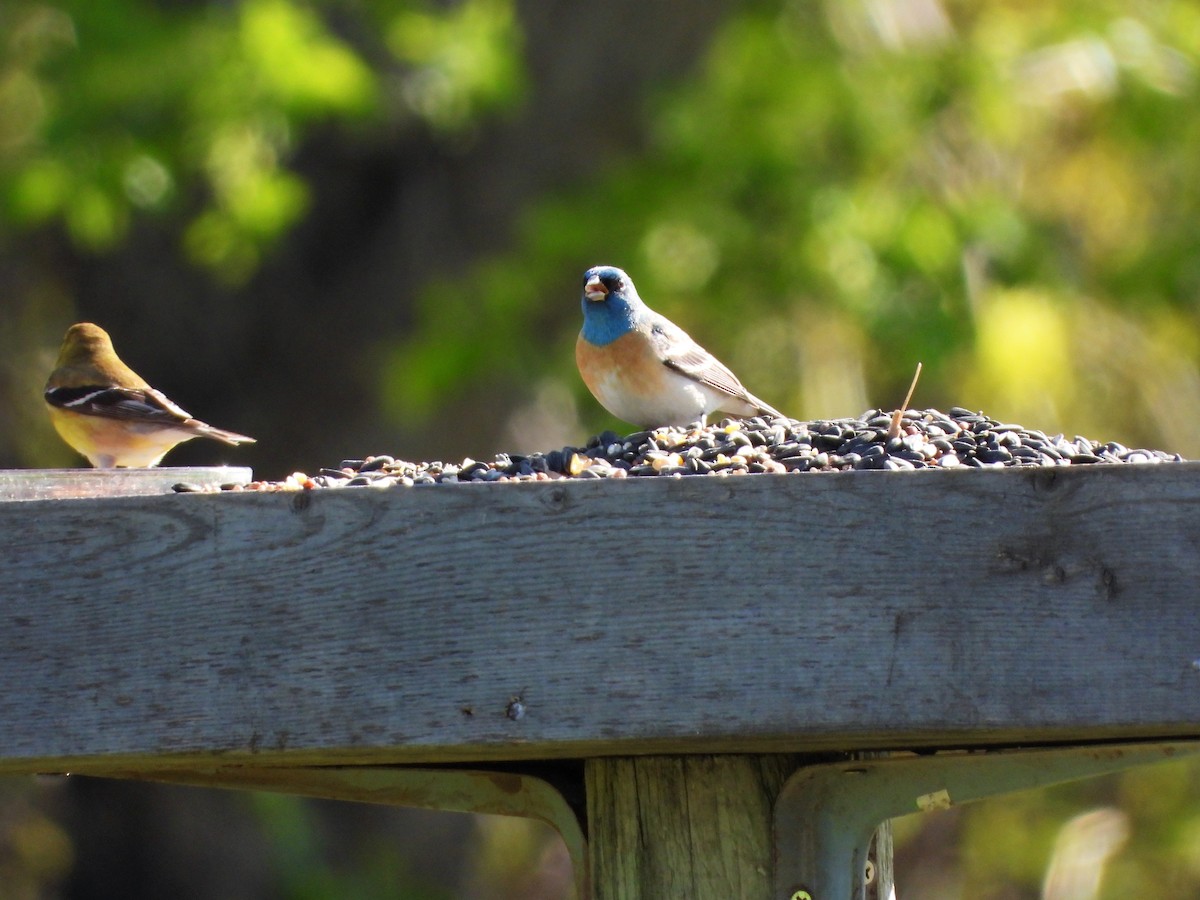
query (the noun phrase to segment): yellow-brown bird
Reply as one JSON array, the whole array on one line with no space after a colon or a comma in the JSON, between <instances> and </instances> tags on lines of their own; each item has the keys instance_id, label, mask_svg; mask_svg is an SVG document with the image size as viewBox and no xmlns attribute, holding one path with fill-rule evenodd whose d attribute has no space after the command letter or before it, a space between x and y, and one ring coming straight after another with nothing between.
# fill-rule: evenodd
<instances>
[{"instance_id":1,"label":"yellow-brown bird","mask_svg":"<svg viewBox=\"0 0 1200 900\"><path fill-rule=\"evenodd\" d=\"M67 330L55 367L46 384L44 396L54 426L62 438L98 468L155 466L174 445L198 437L208 437L230 445L253 443L255 439L211 426L195 419L132 371L115 353L109 334L93 323L77 323Z\"/></svg>"}]
</instances>

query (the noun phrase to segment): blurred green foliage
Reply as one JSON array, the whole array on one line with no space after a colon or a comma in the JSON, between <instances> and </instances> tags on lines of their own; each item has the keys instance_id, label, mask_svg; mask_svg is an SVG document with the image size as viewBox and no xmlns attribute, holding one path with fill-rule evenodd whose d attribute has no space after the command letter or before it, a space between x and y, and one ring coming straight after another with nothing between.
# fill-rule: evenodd
<instances>
[{"instance_id":1,"label":"blurred green foliage","mask_svg":"<svg viewBox=\"0 0 1200 900\"><path fill-rule=\"evenodd\" d=\"M730 17L694 77L648 98L641 113L649 146L572 191L528 198L512 249L426 289L410 339L385 351L381 401L394 420L429 419L444 397L459 395L485 376L522 383L530 373L571 383L591 429L610 424L573 380L568 345L575 322L558 315L563 352L542 353L548 311L569 306L576 291L562 276L606 260L628 269L651 304L682 322L769 400L801 416L833 416L897 402L917 359L926 364L918 402L967 405L1037 426L1200 453L1200 440L1178 409L1200 407L1195 303L1200 281L1200 243L1191 225L1200 205L1196 67L1200 52L1200 9L1185 1L1137 6L1114 2L944 4L934 0L763 0ZM80 247L99 251L120 242L137 216L178 216L187 256L225 282L241 283L307 210L311 188L287 163L314 126L359 129L376 139L385 127L417 123L448 135L478 127L482 115L517 103L527 88L520 25L510 1L310 3L282 0L162 7L143 0L20 2L0 10L0 225L24 230L60 220Z\"/></svg>"},{"instance_id":2,"label":"blurred green foliage","mask_svg":"<svg viewBox=\"0 0 1200 900\"><path fill-rule=\"evenodd\" d=\"M54 889L69 871L74 861L74 850L71 839L62 826L37 805L37 792L33 779L19 780L9 778L0 780L0 896L7 900L31 900L52 895Z\"/></svg>"},{"instance_id":3,"label":"blurred green foliage","mask_svg":"<svg viewBox=\"0 0 1200 900\"><path fill-rule=\"evenodd\" d=\"M351 858L331 862L323 849L322 838L316 819L309 805L299 797L276 793L254 792L246 794L269 840L282 881L280 895L283 900L418 900L453 900L444 892L433 889L406 875L407 863L402 846L380 840L363 842L355 846Z\"/></svg>"},{"instance_id":4,"label":"blurred green foliage","mask_svg":"<svg viewBox=\"0 0 1200 900\"><path fill-rule=\"evenodd\" d=\"M520 84L519 35L509 0L474 0L446 10L415 1L367 3L364 47L355 47L334 33L317 5L281 0L249 0L236 4L183 4L169 11L147 0L66 0L50 5L19 0L0 9L0 198L7 226L26 229L59 219L80 248L103 251L122 240L136 215L176 214L186 217L183 239L189 258L234 284L251 276L266 249L301 219L307 209L310 188L285 164L308 129L323 122L351 123L409 116L445 130L461 129L477 113L509 101ZM389 90L400 94L395 102L381 102Z\"/></svg>"},{"instance_id":5,"label":"blurred green foliage","mask_svg":"<svg viewBox=\"0 0 1200 900\"><path fill-rule=\"evenodd\" d=\"M724 27L695 78L650 98L644 113L650 148L574 191L530 202L515 249L426 292L419 331L390 360L395 415L432 415L438 398L462 389L481 368L518 378L533 360L550 357L556 377L569 377L569 352L545 354L530 323L575 295L560 273L607 261L627 268L647 301L694 332L769 401L802 416L834 416L898 402L917 359L927 366L918 400L983 408L1008 420L1196 452L1200 443L1185 411L1200 406L1195 337L1200 247L1192 222L1198 211L1200 132L1196 120L1200 9L1189 3L940 4L932 0L752 3ZM590 426L608 424L579 390ZM480 327L462 329L464 315Z\"/></svg>"},{"instance_id":6,"label":"blurred green foliage","mask_svg":"<svg viewBox=\"0 0 1200 900\"><path fill-rule=\"evenodd\" d=\"M1100 877L1099 898L1196 897L1200 882L1200 768L1193 762L1166 762L1114 776L1068 784L1044 790L1021 792L949 812L908 816L894 821L901 894L906 881L922 897L968 897L980 900L1014 900L1018 898L1060 900L1081 895L1044 891L1048 871L1065 850L1062 838L1081 817L1105 814L1117 830L1111 854L1098 853L1096 846L1076 848L1076 863ZM921 872L930 865L919 848L925 832L948 824L950 865L943 856L939 872Z\"/></svg>"}]
</instances>

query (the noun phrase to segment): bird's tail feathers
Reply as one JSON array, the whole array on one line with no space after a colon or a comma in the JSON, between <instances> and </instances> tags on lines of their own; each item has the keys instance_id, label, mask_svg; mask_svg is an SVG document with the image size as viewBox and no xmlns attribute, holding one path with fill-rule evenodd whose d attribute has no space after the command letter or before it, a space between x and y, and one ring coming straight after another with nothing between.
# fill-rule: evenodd
<instances>
[{"instance_id":1,"label":"bird's tail feathers","mask_svg":"<svg viewBox=\"0 0 1200 900\"><path fill-rule=\"evenodd\" d=\"M218 428L191 418L188 423L200 436L217 440L228 445L234 446L245 443L256 443L256 439L230 431Z\"/></svg>"},{"instance_id":2,"label":"bird's tail feathers","mask_svg":"<svg viewBox=\"0 0 1200 900\"><path fill-rule=\"evenodd\" d=\"M747 393L747 399L749 403L755 407L757 413L766 415L777 418L790 418L755 396L751 394Z\"/></svg>"}]
</instances>

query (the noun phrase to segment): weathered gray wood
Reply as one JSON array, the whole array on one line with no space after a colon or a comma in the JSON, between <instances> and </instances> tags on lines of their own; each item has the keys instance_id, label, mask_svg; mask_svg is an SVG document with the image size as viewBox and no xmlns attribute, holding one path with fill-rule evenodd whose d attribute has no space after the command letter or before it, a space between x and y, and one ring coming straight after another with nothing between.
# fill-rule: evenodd
<instances>
[{"instance_id":1,"label":"weathered gray wood","mask_svg":"<svg viewBox=\"0 0 1200 900\"><path fill-rule=\"evenodd\" d=\"M869 875L865 891L865 900L893 900L895 876L893 846L893 832L891 820L886 820L878 825L868 856Z\"/></svg>"},{"instance_id":2,"label":"weathered gray wood","mask_svg":"<svg viewBox=\"0 0 1200 900\"><path fill-rule=\"evenodd\" d=\"M200 487L216 488L224 484L244 484L252 481L252 470L244 467L219 466L197 467L170 467L107 469L78 468L72 469L0 469L0 502L20 500L73 499L93 497L160 495L172 494L175 484L186 483Z\"/></svg>"},{"instance_id":3,"label":"weathered gray wood","mask_svg":"<svg viewBox=\"0 0 1200 900\"><path fill-rule=\"evenodd\" d=\"M771 829L771 807L784 782L797 768L796 756L696 756L676 757L636 757L591 759L586 766L589 836L594 900L658 900L662 898L687 898L691 900L728 900L734 898L765 900L772 896L773 840Z\"/></svg>"},{"instance_id":4,"label":"weathered gray wood","mask_svg":"<svg viewBox=\"0 0 1200 900\"><path fill-rule=\"evenodd\" d=\"M865 878L864 900L891 900L894 889L894 846L891 819L876 823L876 829L867 854L867 870ZM853 754L855 759L873 759L886 758L890 755L886 752L867 751Z\"/></svg>"},{"instance_id":5,"label":"weathered gray wood","mask_svg":"<svg viewBox=\"0 0 1200 900\"><path fill-rule=\"evenodd\" d=\"M665 753L760 752L1200 735L1200 636L1200 466L1182 464L1083 469L889 473L558 483L0 503L0 772L194 767L217 756L269 764L418 762Z\"/></svg>"}]
</instances>

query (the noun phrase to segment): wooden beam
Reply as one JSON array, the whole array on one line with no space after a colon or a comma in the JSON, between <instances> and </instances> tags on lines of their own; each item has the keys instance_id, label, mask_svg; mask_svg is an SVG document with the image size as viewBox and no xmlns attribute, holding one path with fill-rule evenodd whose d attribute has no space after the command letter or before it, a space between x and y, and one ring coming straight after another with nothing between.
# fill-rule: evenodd
<instances>
[{"instance_id":1,"label":"wooden beam","mask_svg":"<svg viewBox=\"0 0 1200 900\"><path fill-rule=\"evenodd\" d=\"M586 767L588 822L594 900L652 900L669 897L709 900L772 897L773 843L771 812L776 796L799 762L795 756L703 756L681 757L628 757L589 760Z\"/></svg>"},{"instance_id":2,"label":"wooden beam","mask_svg":"<svg viewBox=\"0 0 1200 900\"><path fill-rule=\"evenodd\" d=\"M288 494L222 494L0 503L0 772L141 770L225 763L272 765L410 763L677 753L758 753L1198 736L1200 732L1200 642L1200 465L1172 464L1035 470L863 473L328 490Z\"/></svg>"}]
</instances>

